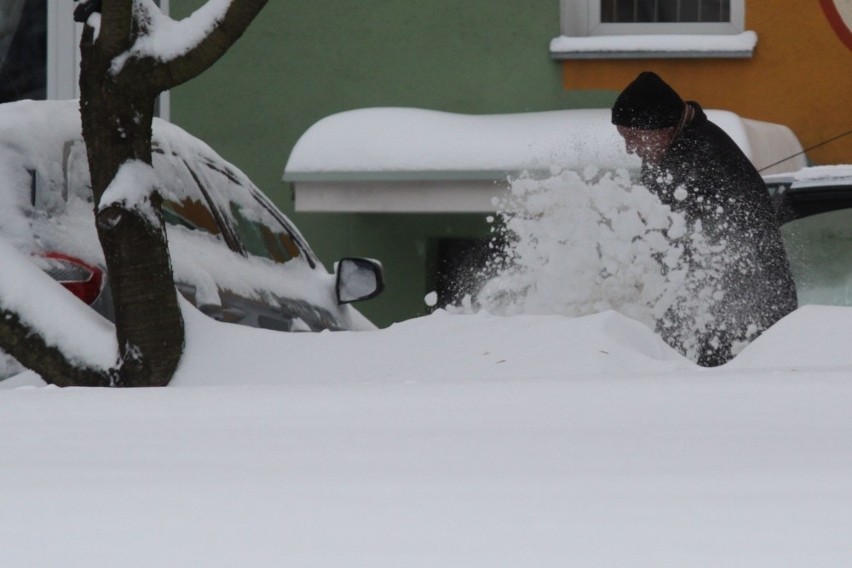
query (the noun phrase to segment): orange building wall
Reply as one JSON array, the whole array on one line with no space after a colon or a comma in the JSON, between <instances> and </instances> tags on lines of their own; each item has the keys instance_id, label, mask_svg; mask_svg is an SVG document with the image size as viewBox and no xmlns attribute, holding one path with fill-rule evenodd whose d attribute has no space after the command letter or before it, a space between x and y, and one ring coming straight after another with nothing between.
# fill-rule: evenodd
<instances>
[{"instance_id":1,"label":"orange building wall","mask_svg":"<svg viewBox=\"0 0 852 568\"><path fill-rule=\"evenodd\" d=\"M655 59L633 60L568 60L562 63L565 89L611 89L619 91L643 70L652 70L658 73L686 99L699 101L703 107L731 110L744 117L785 124L793 129L805 148L814 145L852 129L852 50L833 29L818 0L746 0L746 29L758 32L758 44L751 59ZM839 140L807 153L816 164L852 163L852 133Z\"/></svg>"}]
</instances>

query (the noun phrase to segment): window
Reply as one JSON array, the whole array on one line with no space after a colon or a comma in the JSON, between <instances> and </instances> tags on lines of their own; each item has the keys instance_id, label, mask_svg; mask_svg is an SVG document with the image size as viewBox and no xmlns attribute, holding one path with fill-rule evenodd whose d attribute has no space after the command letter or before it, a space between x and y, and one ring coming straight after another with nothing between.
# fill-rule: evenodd
<instances>
[{"instance_id":1,"label":"window","mask_svg":"<svg viewBox=\"0 0 852 568\"><path fill-rule=\"evenodd\" d=\"M607 23L705 23L712 22L717 23L730 21L730 0L651 0L647 1L631 0L601 0L601 21Z\"/></svg>"},{"instance_id":2,"label":"window","mask_svg":"<svg viewBox=\"0 0 852 568\"><path fill-rule=\"evenodd\" d=\"M756 34L744 30L745 0L560 0L562 35L551 42L551 55L558 59L669 57L750 57L756 44ZM672 35L681 36L676 42L671 40Z\"/></svg>"},{"instance_id":3,"label":"window","mask_svg":"<svg viewBox=\"0 0 852 568\"><path fill-rule=\"evenodd\" d=\"M626 34L637 35L662 33L667 34L728 34L742 31L742 0L591 0L590 35ZM739 7L732 12L732 3L734 8Z\"/></svg>"},{"instance_id":4,"label":"window","mask_svg":"<svg viewBox=\"0 0 852 568\"><path fill-rule=\"evenodd\" d=\"M218 236L221 232L212 213L201 202L185 196L181 201L164 200L162 207L163 214L167 223L178 226L182 226L191 230L200 230Z\"/></svg>"},{"instance_id":5,"label":"window","mask_svg":"<svg viewBox=\"0 0 852 568\"><path fill-rule=\"evenodd\" d=\"M744 0L561 0L562 26L563 35L575 36L610 35L617 34L732 34L742 32L744 28Z\"/></svg>"},{"instance_id":6,"label":"window","mask_svg":"<svg viewBox=\"0 0 852 568\"><path fill-rule=\"evenodd\" d=\"M269 259L279 263L284 263L299 255L300 251L293 241L290 235L282 228L273 228L261 222L249 219L244 209L235 203L231 202L230 207L232 216L236 223L236 229L245 250L251 254Z\"/></svg>"},{"instance_id":7,"label":"window","mask_svg":"<svg viewBox=\"0 0 852 568\"><path fill-rule=\"evenodd\" d=\"M46 0L9 0L0 4L0 103L24 99L44 99L46 95L47 71L47 26L46 17L47 11Z\"/></svg>"},{"instance_id":8,"label":"window","mask_svg":"<svg viewBox=\"0 0 852 568\"><path fill-rule=\"evenodd\" d=\"M74 22L73 13L76 4L70 0L1 0L0 5L0 102L27 99L73 99L78 97L79 44L83 26ZM158 116L169 119L169 96L165 92L158 101ZM168 14L168 0L159 0L157 4Z\"/></svg>"},{"instance_id":9,"label":"window","mask_svg":"<svg viewBox=\"0 0 852 568\"><path fill-rule=\"evenodd\" d=\"M796 284L800 304L852 305L852 209L842 209L809 216L793 221L782 226L782 233Z\"/></svg>"}]
</instances>

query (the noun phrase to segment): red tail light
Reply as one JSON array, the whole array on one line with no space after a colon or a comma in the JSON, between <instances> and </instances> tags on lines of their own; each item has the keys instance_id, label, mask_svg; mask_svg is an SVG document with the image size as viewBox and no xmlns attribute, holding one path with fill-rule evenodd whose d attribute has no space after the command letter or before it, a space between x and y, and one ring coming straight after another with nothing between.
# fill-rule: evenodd
<instances>
[{"instance_id":1,"label":"red tail light","mask_svg":"<svg viewBox=\"0 0 852 568\"><path fill-rule=\"evenodd\" d=\"M103 272L98 268L90 265L79 259L55 252L50 252L39 255L47 262L42 263L44 271L81 300L90 305L97 299L101 292L103 280Z\"/></svg>"}]
</instances>

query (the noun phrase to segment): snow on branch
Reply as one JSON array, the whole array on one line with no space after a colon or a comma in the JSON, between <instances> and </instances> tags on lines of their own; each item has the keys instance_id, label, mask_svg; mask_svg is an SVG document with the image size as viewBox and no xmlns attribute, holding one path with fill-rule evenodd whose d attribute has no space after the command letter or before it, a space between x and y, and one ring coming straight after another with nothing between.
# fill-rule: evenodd
<instances>
[{"instance_id":1,"label":"snow on branch","mask_svg":"<svg viewBox=\"0 0 852 568\"><path fill-rule=\"evenodd\" d=\"M210 0L184 20L176 21L164 14L153 0L133 0L133 15L138 27L136 40L132 46L113 60L111 73L117 76L128 60L150 58L165 63L185 55L197 47L224 19L232 4L232 0Z\"/></svg>"},{"instance_id":2,"label":"snow on branch","mask_svg":"<svg viewBox=\"0 0 852 568\"><path fill-rule=\"evenodd\" d=\"M169 89L193 78L208 68L223 55L240 37L268 0L210 0L188 17L177 22L161 12L153 0L133 0L134 39L132 45L112 58L110 73L115 76L119 75L126 66L135 60L150 65L150 84L161 91Z\"/></svg>"},{"instance_id":3,"label":"snow on branch","mask_svg":"<svg viewBox=\"0 0 852 568\"><path fill-rule=\"evenodd\" d=\"M152 166L140 160L131 160L124 163L119 169L114 178L101 197L98 206L98 212L102 212L109 208L114 207L121 209L134 210L145 217L153 225L157 225L159 221L150 205L152 195L157 192L160 185L159 176Z\"/></svg>"}]
</instances>

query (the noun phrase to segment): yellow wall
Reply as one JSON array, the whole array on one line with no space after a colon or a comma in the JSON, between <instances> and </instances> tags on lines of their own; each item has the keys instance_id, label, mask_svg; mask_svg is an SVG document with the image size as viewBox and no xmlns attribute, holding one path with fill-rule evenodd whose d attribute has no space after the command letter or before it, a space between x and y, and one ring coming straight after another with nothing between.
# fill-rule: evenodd
<instances>
[{"instance_id":1,"label":"yellow wall","mask_svg":"<svg viewBox=\"0 0 852 568\"><path fill-rule=\"evenodd\" d=\"M678 91L684 99L696 100L705 107L731 110L745 117L785 124L792 128L806 148L852 129L852 51L833 30L818 0L746 0L746 28L758 32L758 44L751 59L568 60L563 63L565 89L622 89L642 70L654 70ZM809 157L816 163L852 163L852 133L842 139L809 152Z\"/></svg>"}]
</instances>

